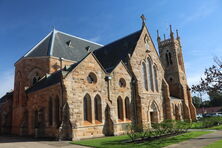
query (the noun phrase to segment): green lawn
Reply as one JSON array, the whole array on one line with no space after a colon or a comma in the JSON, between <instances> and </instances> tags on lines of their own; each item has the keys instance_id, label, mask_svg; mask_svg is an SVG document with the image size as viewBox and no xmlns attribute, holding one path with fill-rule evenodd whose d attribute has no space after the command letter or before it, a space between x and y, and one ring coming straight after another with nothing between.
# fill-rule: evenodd
<instances>
[{"instance_id":1,"label":"green lawn","mask_svg":"<svg viewBox=\"0 0 222 148\"><path fill-rule=\"evenodd\" d=\"M218 140L220 141L217 141L203 148L221 148L222 146L222 140Z\"/></svg>"},{"instance_id":2,"label":"green lawn","mask_svg":"<svg viewBox=\"0 0 222 148\"><path fill-rule=\"evenodd\" d=\"M194 132L190 132L180 135L172 137L164 138L152 141L148 141L143 143L133 144L135 143L126 143L122 142L125 140L129 140L129 139L127 135L119 136L107 137L94 139L72 142L70 143L81 145L94 147L99 148L130 148L134 147L139 148L159 148L176 143L190 139L196 137L206 134L210 133L212 132L206 131L196 131Z\"/></svg>"}]
</instances>

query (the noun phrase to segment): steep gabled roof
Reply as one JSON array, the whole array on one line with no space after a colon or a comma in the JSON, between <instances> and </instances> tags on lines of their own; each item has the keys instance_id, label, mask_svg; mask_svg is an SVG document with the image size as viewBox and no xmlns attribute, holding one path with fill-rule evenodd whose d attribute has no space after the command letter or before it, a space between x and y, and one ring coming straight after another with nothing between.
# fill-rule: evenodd
<instances>
[{"instance_id":1,"label":"steep gabled roof","mask_svg":"<svg viewBox=\"0 0 222 148\"><path fill-rule=\"evenodd\" d=\"M89 53L82 59L76 63L73 64L69 66L65 66L64 68L53 73L49 74L45 76L37 82L37 83L26 90L26 93L29 93L37 91L41 89L43 89L56 84L60 82L64 78L74 69L89 55L93 53L91 52Z\"/></svg>"},{"instance_id":2,"label":"steep gabled roof","mask_svg":"<svg viewBox=\"0 0 222 148\"><path fill-rule=\"evenodd\" d=\"M125 63L128 61L126 61L129 53L131 56L134 50L141 33L142 29L138 31L133 33L125 37L111 43L102 47L99 49L94 51L94 53L97 58L102 65L107 71L107 72L111 72L121 60Z\"/></svg>"},{"instance_id":3,"label":"steep gabled roof","mask_svg":"<svg viewBox=\"0 0 222 148\"><path fill-rule=\"evenodd\" d=\"M53 73L48 76L43 77L43 78L34 85L26 90L26 93L30 93L36 91L50 86L58 83L61 81L62 75L63 75L62 70L58 70L60 71L57 71Z\"/></svg>"},{"instance_id":4,"label":"steep gabled roof","mask_svg":"<svg viewBox=\"0 0 222 148\"><path fill-rule=\"evenodd\" d=\"M74 61L79 61L83 58L90 52L102 47L102 45L86 40L81 38L64 33L60 31L55 30L51 32L46 36L46 37L30 50L24 57L30 57L49 56L62 57L62 58Z\"/></svg>"}]
</instances>

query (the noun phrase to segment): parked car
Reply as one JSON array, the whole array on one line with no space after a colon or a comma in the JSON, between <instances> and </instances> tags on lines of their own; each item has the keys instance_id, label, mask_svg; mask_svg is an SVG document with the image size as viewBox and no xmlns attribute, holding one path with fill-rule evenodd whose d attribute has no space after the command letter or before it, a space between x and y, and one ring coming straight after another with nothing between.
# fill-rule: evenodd
<instances>
[{"instance_id":1,"label":"parked car","mask_svg":"<svg viewBox=\"0 0 222 148\"><path fill-rule=\"evenodd\" d=\"M222 116L222 113L207 113L202 115L204 116L202 117L213 117Z\"/></svg>"},{"instance_id":2,"label":"parked car","mask_svg":"<svg viewBox=\"0 0 222 148\"><path fill-rule=\"evenodd\" d=\"M204 117L203 116L202 114L197 114L196 117L198 121L200 119Z\"/></svg>"}]
</instances>

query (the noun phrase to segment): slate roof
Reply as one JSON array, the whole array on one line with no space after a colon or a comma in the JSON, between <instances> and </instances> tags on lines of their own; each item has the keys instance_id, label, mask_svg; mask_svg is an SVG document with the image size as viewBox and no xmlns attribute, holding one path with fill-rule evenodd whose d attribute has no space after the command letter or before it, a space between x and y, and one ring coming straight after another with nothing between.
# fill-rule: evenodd
<instances>
[{"instance_id":1,"label":"slate roof","mask_svg":"<svg viewBox=\"0 0 222 148\"><path fill-rule=\"evenodd\" d=\"M46 36L46 37L30 50L24 57L30 57L49 56L62 57L62 58L74 61L79 61L85 57L88 53L102 47L102 45L86 40L81 38L64 33L60 31L55 30L51 32Z\"/></svg>"},{"instance_id":2,"label":"slate roof","mask_svg":"<svg viewBox=\"0 0 222 148\"><path fill-rule=\"evenodd\" d=\"M71 66L63 68L63 69L55 72L43 78L37 83L33 86L27 89L26 92L29 93L45 88L58 83L82 61L91 51L96 57L100 63L106 71L110 73L117 66L121 60L126 64L127 60L128 54L132 55L142 30L133 33L127 36L113 42L105 46L100 45L89 41L60 32L56 31L52 32L48 35L38 44L29 52L24 56L26 57L43 56L47 56L52 55L56 57L62 57L70 60L77 61L77 63L71 65ZM86 51L86 47L90 46L90 52ZM71 45L69 47L67 44L68 41L71 41Z\"/></svg>"},{"instance_id":3,"label":"slate roof","mask_svg":"<svg viewBox=\"0 0 222 148\"><path fill-rule=\"evenodd\" d=\"M141 33L142 29L138 31L133 33L129 35L111 43L102 47L99 49L94 51L94 53L97 58L102 65L106 70L107 72L111 72L117 65L121 60L125 63L127 62L127 58L129 53L131 56L134 50Z\"/></svg>"}]
</instances>

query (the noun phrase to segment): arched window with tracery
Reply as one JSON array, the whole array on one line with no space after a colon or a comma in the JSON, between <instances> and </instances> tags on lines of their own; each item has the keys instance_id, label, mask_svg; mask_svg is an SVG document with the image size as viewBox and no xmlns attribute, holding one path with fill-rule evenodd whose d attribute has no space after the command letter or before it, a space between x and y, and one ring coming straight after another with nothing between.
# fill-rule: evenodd
<instances>
[{"instance_id":1,"label":"arched window with tracery","mask_svg":"<svg viewBox=\"0 0 222 148\"><path fill-rule=\"evenodd\" d=\"M53 110L52 103L52 99L50 96L48 104L48 118L49 126L51 126L53 121L53 115L52 117Z\"/></svg>"},{"instance_id":2,"label":"arched window with tracery","mask_svg":"<svg viewBox=\"0 0 222 148\"><path fill-rule=\"evenodd\" d=\"M121 97L118 97L117 102L118 115L118 119L121 121L125 120L124 119L123 112L123 102Z\"/></svg>"},{"instance_id":3,"label":"arched window with tracery","mask_svg":"<svg viewBox=\"0 0 222 148\"><path fill-rule=\"evenodd\" d=\"M172 59L171 53L169 51L169 61L171 65L173 64Z\"/></svg>"},{"instance_id":4,"label":"arched window with tracery","mask_svg":"<svg viewBox=\"0 0 222 148\"><path fill-rule=\"evenodd\" d=\"M87 93L84 98L84 104L83 102L84 106L83 104L84 112L84 121L87 121L91 123L92 121L92 114L91 99L90 97Z\"/></svg>"},{"instance_id":5,"label":"arched window with tracery","mask_svg":"<svg viewBox=\"0 0 222 148\"><path fill-rule=\"evenodd\" d=\"M94 104L95 116L95 120L101 122L102 122L102 108L101 99L99 95L96 95L95 99L94 100Z\"/></svg>"},{"instance_id":6,"label":"arched window with tracery","mask_svg":"<svg viewBox=\"0 0 222 148\"><path fill-rule=\"evenodd\" d=\"M148 88L151 88L152 91L154 91L153 82L153 69L152 62L150 58L147 59L148 63L147 65L148 71Z\"/></svg>"},{"instance_id":7,"label":"arched window with tracery","mask_svg":"<svg viewBox=\"0 0 222 148\"><path fill-rule=\"evenodd\" d=\"M56 126L59 126L59 100L58 96L57 96L54 101L54 118L55 120L54 121Z\"/></svg>"},{"instance_id":8,"label":"arched window with tracery","mask_svg":"<svg viewBox=\"0 0 222 148\"><path fill-rule=\"evenodd\" d=\"M172 57L171 52L170 52L167 50L165 55L166 59L167 66L172 65L173 64L172 59Z\"/></svg>"},{"instance_id":9,"label":"arched window with tracery","mask_svg":"<svg viewBox=\"0 0 222 148\"><path fill-rule=\"evenodd\" d=\"M148 86L147 77L147 72L146 65L143 61L142 66L142 70L143 84L145 89L148 90Z\"/></svg>"},{"instance_id":10,"label":"arched window with tracery","mask_svg":"<svg viewBox=\"0 0 222 148\"><path fill-rule=\"evenodd\" d=\"M126 97L125 100L125 109L126 119L130 120L131 119L130 108L130 102L128 97Z\"/></svg>"},{"instance_id":11,"label":"arched window with tracery","mask_svg":"<svg viewBox=\"0 0 222 148\"><path fill-rule=\"evenodd\" d=\"M155 65L153 66L154 72L154 77L155 85L155 89L158 93L158 83L157 70L156 66Z\"/></svg>"}]
</instances>

